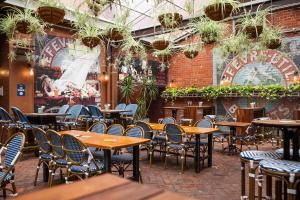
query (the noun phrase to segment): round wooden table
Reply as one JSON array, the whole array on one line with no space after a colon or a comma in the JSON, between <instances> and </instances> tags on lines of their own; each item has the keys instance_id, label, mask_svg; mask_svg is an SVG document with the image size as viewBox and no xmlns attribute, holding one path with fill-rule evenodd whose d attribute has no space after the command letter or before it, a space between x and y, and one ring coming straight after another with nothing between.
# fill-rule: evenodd
<instances>
[{"instance_id":1,"label":"round wooden table","mask_svg":"<svg viewBox=\"0 0 300 200\"><path fill-rule=\"evenodd\" d=\"M292 139L293 145L293 153L292 160L297 161L299 161L299 145L300 125L300 120L254 120L252 123L257 126L273 127L281 129L283 133L283 138L284 142L283 149L284 158L285 160L289 160L291 159L290 154L290 142Z\"/></svg>"}]
</instances>

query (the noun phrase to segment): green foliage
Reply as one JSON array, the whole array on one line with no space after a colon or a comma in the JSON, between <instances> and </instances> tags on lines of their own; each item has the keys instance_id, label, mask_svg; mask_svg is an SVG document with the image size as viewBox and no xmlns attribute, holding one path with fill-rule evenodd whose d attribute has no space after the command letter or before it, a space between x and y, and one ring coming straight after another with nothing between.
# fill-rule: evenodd
<instances>
[{"instance_id":1,"label":"green foliage","mask_svg":"<svg viewBox=\"0 0 300 200\"><path fill-rule=\"evenodd\" d=\"M0 29L1 33L7 34L5 35L10 39L14 37L15 30L16 26L16 20L13 14L9 13L8 13L5 18L1 18L0 21Z\"/></svg>"},{"instance_id":2,"label":"green foliage","mask_svg":"<svg viewBox=\"0 0 300 200\"><path fill-rule=\"evenodd\" d=\"M199 44L189 44L183 47L182 51L185 52L198 52L202 51L203 47L201 44L202 43L197 43Z\"/></svg>"},{"instance_id":3,"label":"green foliage","mask_svg":"<svg viewBox=\"0 0 300 200\"><path fill-rule=\"evenodd\" d=\"M240 2L235 0L209 0L207 4L208 5L215 5L216 7L220 6L224 7L225 4L229 4L232 5L233 9L235 9L239 6L237 5L241 3Z\"/></svg>"},{"instance_id":4,"label":"green foliage","mask_svg":"<svg viewBox=\"0 0 300 200\"><path fill-rule=\"evenodd\" d=\"M74 15L75 19L72 23L72 26L77 29L79 29L87 23L88 23L89 19L89 15L85 13L80 12L80 11L81 10L77 9L73 12L73 17Z\"/></svg>"},{"instance_id":5,"label":"green foliage","mask_svg":"<svg viewBox=\"0 0 300 200\"><path fill-rule=\"evenodd\" d=\"M202 88L188 87L190 88L168 88L163 92L162 96L166 98L170 98L172 99L183 96L192 96L190 95L202 97L209 99L214 99L220 97L225 97L227 96L232 97L236 96L241 97L249 97L256 96L270 100L278 99L280 98L293 96L294 93L300 93L300 84L295 84L287 87L280 85L265 85L253 86L249 85L245 86L240 85L224 86L210 86Z\"/></svg>"},{"instance_id":6,"label":"green foliage","mask_svg":"<svg viewBox=\"0 0 300 200\"><path fill-rule=\"evenodd\" d=\"M135 91L135 87L134 80L132 76L128 76L121 82L120 89L122 99L125 99L126 103L130 103L131 102L131 98L133 95Z\"/></svg>"},{"instance_id":7,"label":"green foliage","mask_svg":"<svg viewBox=\"0 0 300 200\"><path fill-rule=\"evenodd\" d=\"M230 54L234 54L236 55L242 53L247 53L249 50L251 46L251 44L246 34L242 33L240 33L236 35L233 34L224 40L220 43L221 56L224 57L226 57L230 55Z\"/></svg>"},{"instance_id":8,"label":"green foliage","mask_svg":"<svg viewBox=\"0 0 300 200\"><path fill-rule=\"evenodd\" d=\"M136 40L130 35L126 37L125 37L122 43L121 48L124 53L125 53L125 57L130 57L130 61L133 56L137 56L141 58L142 59L146 59L147 56L146 51L144 46L141 42Z\"/></svg>"},{"instance_id":9,"label":"green foliage","mask_svg":"<svg viewBox=\"0 0 300 200\"><path fill-rule=\"evenodd\" d=\"M88 24L86 24L80 28L78 32L78 36L81 38L90 37L101 37L103 35L103 31L95 25L87 23Z\"/></svg>"},{"instance_id":10,"label":"green foliage","mask_svg":"<svg viewBox=\"0 0 300 200\"><path fill-rule=\"evenodd\" d=\"M196 29L198 32L201 38L204 43L211 43L220 40L224 34L226 29L226 24L218 22L211 20L206 17L202 17L190 23L190 25L191 27Z\"/></svg>"},{"instance_id":11,"label":"green foliage","mask_svg":"<svg viewBox=\"0 0 300 200\"><path fill-rule=\"evenodd\" d=\"M64 5L58 0L38 0L38 3L39 7L47 6L52 7L63 9L64 9Z\"/></svg>"},{"instance_id":12,"label":"green foliage","mask_svg":"<svg viewBox=\"0 0 300 200\"><path fill-rule=\"evenodd\" d=\"M107 34L113 29L115 29L119 31L124 38L132 34L129 27L127 23L127 19L129 16L129 9L122 9L123 13L120 14L115 16L114 21L114 23L109 24L105 26L105 33Z\"/></svg>"},{"instance_id":13,"label":"green foliage","mask_svg":"<svg viewBox=\"0 0 300 200\"><path fill-rule=\"evenodd\" d=\"M261 9L261 8L259 5L255 13L254 14L250 11L245 13L242 19L237 20L238 24L238 28L239 26L241 30L243 30L247 27L254 26L252 27L263 26L265 20L267 15L269 14L269 10L271 9Z\"/></svg>"},{"instance_id":14,"label":"green foliage","mask_svg":"<svg viewBox=\"0 0 300 200\"><path fill-rule=\"evenodd\" d=\"M265 27L263 30L262 34L260 36L259 40L261 47L267 48L267 46L271 44L273 41L277 40L281 41L282 37L282 29L278 27Z\"/></svg>"},{"instance_id":15,"label":"green foliage","mask_svg":"<svg viewBox=\"0 0 300 200\"><path fill-rule=\"evenodd\" d=\"M169 45L166 49L162 50L155 50L152 54L154 57L165 58L169 56L173 53L172 47Z\"/></svg>"}]
</instances>

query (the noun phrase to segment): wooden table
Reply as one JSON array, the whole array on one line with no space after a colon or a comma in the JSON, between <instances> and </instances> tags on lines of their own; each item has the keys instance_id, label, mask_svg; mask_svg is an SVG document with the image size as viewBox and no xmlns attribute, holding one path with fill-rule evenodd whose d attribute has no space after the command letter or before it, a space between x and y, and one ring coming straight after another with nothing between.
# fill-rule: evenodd
<instances>
[{"instance_id":1,"label":"wooden table","mask_svg":"<svg viewBox=\"0 0 300 200\"><path fill-rule=\"evenodd\" d=\"M103 113L104 113L104 117L107 117L105 116L110 115L110 118L116 119L119 123L120 122L121 114L121 113L130 112L130 110L122 110L110 109L106 110L104 109L100 111Z\"/></svg>"},{"instance_id":2,"label":"wooden table","mask_svg":"<svg viewBox=\"0 0 300 200\"><path fill-rule=\"evenodd\" d=\"M63 113L25 113L25 115L28 119L31 124L42 125L54 125L56 130L57 130L57 117L65 117L71 114Z\"/></svg>"},{"instance_id":3,"label":"wooden table","mask_svg":"<svg viewBox=\"0 0 300 200\"><path fill-rule=\"evenodd\" d=\"M174 106L167 106L162 108L164 108L164 110L169 109L172 111L172 116L176 121L177 117L177 111L180 110L184 110L185 108L184 107ZM166 117L166 113L164 113L164 117Z\"/></svg>"},{"instance_id":4,"label":"wooden table","mask_svg":"<svg viewBox=\"0 0 300 200\"><path fill-rule=\"evenodd\" d=\"M179 194L164 191L163 189L135 183L125 179L109 174L104 174L99 176L90 178L86 180L81 181L71 184L66 184L29 193L19 196L14 199L19 200L31 200L35 199L48 200L96 200L102 199L113 200L125 199L136 200L146 199L153 200L164 200L168 199L177 200L182 200L193 199Z\"/></svg>"},{"instance_id":5,"label":"wooden table","mask_svg":"<svg viewBox=\"0 0 300 200\"><path fill-rule=\"evenodd\" d=\"M292 160L297 161L299 161L299 146L300 124L300 120L254 120L252 123L257 126L273 127L281 129L283 133L283 139L284 143L283 148L284 159L286 160L290 160L291 159L290 154L290 140L294 141L293 142L293 153Z\"/></svg>"},{"instance_id":6,"label":"wooden table","mask_svg":"<svg viewBox=\"0 0 300 200\"><path fill-rule=\"evenodd\" d=\"M69 130L67 131L63 131L59 132L61 135L66 134L72 135L76 137L83 143L87 146L90 147L94 147L103 149L104 153L104 165L105 171L110 172L111 172L111 150L129 147L133 146L133 179L137 181L139 181L139 145L142 144L146 143L150 141L149 139L140 138L124 136L117 136L105 134L99 134L91 132L85 131L73 130Z\"/></svg>"},{"instance_id":7,"label":"wooden table","mask_svg":"<svg viewBox=\"0 0 300 200\"><path fill-rule=\"evenodd\" d=\"M229 144L228 149L229 153L237 152L237 150L239 150L236 145L234 140L233 139L234 136L236 136L236 128L247 128L250 124L251 123L243 122L235 122L225 121L221 121L219 122L215 122L214 125L219 126L225 126L230 127L229 142ZM225 148L226 150L226 147Z\"/></svg>"},{"instance_id":8,"label":"wooden table","mask_svg":"<svg viewBox=\"0 0 300 200\"><path fill-rule=\"evenodd\" d=\"M192 119L193 120L193 124L199 120L203 119L205 115L213 115L215 112L214 106L207 106L203 105L205 106L184 106L185 110L184 111L184 118Z\"/></svg>"},{"instance_id":9,"label":"wooden table","mask_svg":"<svg viewBox=\"0 0 300 200\"><path fill-rule=\"evenodd\" d=\"M186 126L181 126L185 133L189 135L195 135L196 144L195 147L194 166L195 170L196 173L200 173L200 135L204 135L202 134L208 135L208 167L211 167L212 165L212 153L213 145L212 136L213 132L219 131L219 129L215 128L205 128ZM153 123L149 123L150 126L153 130L162 131L164 130L164 124Z\"/></svg>"},{"instance_id":10,"label":"wooden table","mask_svg":"<svg viewBox=\"0 0 300 200\"><path fill-rule=\"evenodd\" d=\"M263 107L255 107L253 108L250 107L246 108L238 108L237 112L237 121L242 122L246 122L251 123L253 119L263 117L265 116L265 108Z\"/></svg>"}]
</instances>

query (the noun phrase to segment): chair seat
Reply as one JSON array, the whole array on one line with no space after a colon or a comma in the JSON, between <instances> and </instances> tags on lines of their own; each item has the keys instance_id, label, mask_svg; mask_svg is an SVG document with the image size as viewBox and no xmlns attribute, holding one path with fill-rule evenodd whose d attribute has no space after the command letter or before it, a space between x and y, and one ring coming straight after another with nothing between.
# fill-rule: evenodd
<instances>
[{"instance_id":1,"label":"chair seat","mask_svg":"<svg viewBox=\"0 0 300 200\"><path fill-rule=\"evenodd\" d=\"M213 135L215 137L225 137L231 134L228 132L214 132Z\"/></svg>"},{"instance_id":2,"label":"chair seat","mask_svg":"<svg viewBox=\"0 0 300 200\"><path fill-rule=\"evenodd\" d=\"M56 164L63 166L67 166L67 160L63 159L58 159L54 161L56 162Z\"/></svg>"},{"instance_id":3,"label":"chair seat","mask_svg":"<svg viewBox=\"0 0 300 200\"><path fill-rule=\"evenodd\" d=\"M249 160L260 161L266 159L280 159L281 157L281 155L275 152L271 151L244 151L240 153L240 157L244 159Z\"/></svg>"},{"instance_id":4,"label":"chair seat","mask_svg":"<svg viewBox=\"0 0 300 200\"><path fill-rule=\"evenodd\" d=\"M91 173L96 172L97 172L97 169L96 164L97 165L99 169L99 171L103 170L104 169L104 165L102 163L98 162L97 161L95 166L95 163L91 161L89 171L87 171L87 164L88 163L84 162L80 165L73 165L68 169L72 172L78 173L93 172Z\"/></svg>"},{"instance_id":5,"label":"chair seat","mask_svg":"<svg viewBox=\"0 0 300 200\"><path fill-rule=\"evenodd\" d=\"M280 154L281 157L283 157L283 148L281 148L274 151L279 154ZM290 149L290 156L294 155L293 154L293 149ZM300 151L299 149L299 153L300 155Z\"/></svg>"},{"instance_id":6,"label":"chair seat","mask_svg":"<svg viewBox=\"0 0 300 200\"><path fill-rule=\"evenodd\" d=\"M91 152L94 158L97 159L103 159L104 157L104 151L98 150L94 149L96 150L91 150Z\"/></svg>"},{"instance_id":7,"label":"chair seat","mask_svg":"<svg viewBox=\"0 0 300 200\"><path fill-rule=\"evenodd\" d=\"M15 123L10 123L8 124L3 124L0 126L6 127L4 128L11 127L19 127L19 125Z\"/></svg>"},{"instance_id":8,"label":"chair seat","mask_svg":"<svg viewBox=\"0 0 300 200\"><path fill-rule=\"evenodd\" d=\"M164 135L158 135L156 136L155 136L153 140L158 140L162 142L165 142L166 140L166 136Z\"/></svg>"},{"instance_id":9,"label":"chair seat","mask_svg":"<svg viewBox=\"0 0 300 200\"><path fill-rule=\"evenodd\" d=\"M120 163L128 164L132 162L133 161L133 157L132 155L124 154L121 154L117 155L112 155L112 158L111 159L113 164Z\"/></svg>"},{"instance_id":10,"label":"chair seat","mask_svg":"<svg viewBox=\"0 0 300 200\"><path fill-rule=\"evenodd\" d=\"M50 161L52 159L52 155L48 154L44 154L40 155L41 159L48 161Z\"/></svg>"},{"instance_id":11,"label":"chair seat","mask_svg":"<svg viewBox=\"0 0 300 200\"><path fill-rule=\"evenodd\" d=\"M268 160L264 160L260 161L259 165L261 169L272 170L270 171L285 173L300 173L300 162L290 161L282 160L278 160L270 159Z\"/></svg>"},{"instance_id":12,"label":"chair seat","mask_svg":"<svg viewBox=\"0 0 300 200\"><path fill-rule=\"evenodd\" d=\"M188 144L170 144L167 146L171 149L178 150L190 148L190 145Z\"/></svg>"},{"instance_id":13,"label":"chair seat","mask_svg":"<svg viewBox=\"0 0 300 200\"><path fill-rule=\"evenodd\" d=\"M190 146L191 147L195 147L196 143L196 141L194 140L189 141L185 142L185 144ZM203 146L208 145L208 140L204 139L201 139L200 142L200 146Z\"/></svg>"},{"instance_id":14,"label":"chair seat","mask_svg":"<svg viewBox=\"0 0 300 200\"><path fill-rule=\"evenodd\" d=\"M3 181L6 182L10 182L11 181L13 177L12 173L8 173ZM0 179L2 179L4 175L4 172L0 171Z\"/></svg>"}]
</instances>

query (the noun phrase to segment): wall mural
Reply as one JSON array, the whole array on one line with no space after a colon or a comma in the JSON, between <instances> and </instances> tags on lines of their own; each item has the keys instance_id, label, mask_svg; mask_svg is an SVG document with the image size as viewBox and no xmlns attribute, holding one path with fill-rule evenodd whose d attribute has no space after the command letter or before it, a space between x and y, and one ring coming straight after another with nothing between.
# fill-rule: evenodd
<instances>
[{"instance_id":1,"label":"wall mural","mask_svg":"<svg viewBox=\"0 0 300 200\"><path fill-rule=\"evenodd\" d=\"M52 109L56 109L60 106L66 104L82 104L86 105L93 104L100 104L100 99L101 91L99 78L100 74L100 47L96 48L92 50L85 47L75 40L47 35L43 37L36 37L36 50L35 54L37 57L35 68L35 111L44 104L46 107L46 112Z\"/></svg>"},{"instance_id":2,"label":"wall mural","mask_svg":"<svg viewBox=\"0 0 300 200\"><path fill-rule=\"evenodd\" d=\"M219 85L222 78L233 84L240 85L266 85L275 84L288 85L292 80L294 72L300 70L300 37L294 37L292 38L284 38L282 47L278 50L254 51L245 56L238 56L229 58L224 61L220 56L219 50L215 48L213 56L214 76L214 84ZM295 102L299 101L291 98L272 101L268 101L258 98L254 99L250 98L224 98L219 100L217 109L218 114L224 114L226 113L233 117L235 117L236 110L240 107L248 107L250 102L255 101L258 106L265 107L267 115L273 118L292 118L292 111L298 106Z\"/></svg>"}]
</instances>

